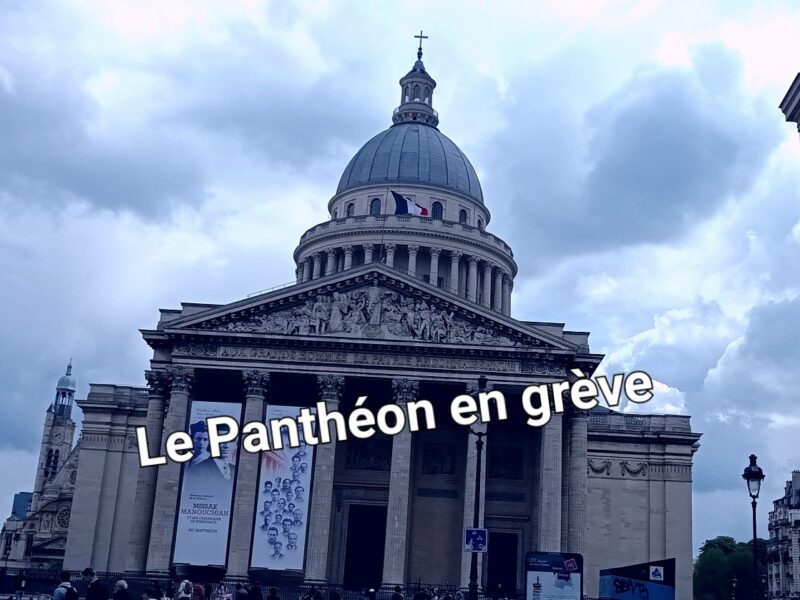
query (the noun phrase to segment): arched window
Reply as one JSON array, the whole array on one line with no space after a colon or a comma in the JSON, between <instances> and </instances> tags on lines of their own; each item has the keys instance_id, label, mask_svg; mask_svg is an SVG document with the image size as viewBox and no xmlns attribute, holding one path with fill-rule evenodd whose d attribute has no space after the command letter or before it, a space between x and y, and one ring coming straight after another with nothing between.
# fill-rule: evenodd
<instances>
[{"instance_id":1,"label":"arched window","mask_svg":"<svg viewBox=\"0 0 800 600\"><path fill-rule=\"evenodd\" d=\"M336 209L334 209L332 217L334 221L335 220L338 218L338 210Z\"/></svg>"},{"instance_id":2,"label":"arched window","mask_svg":"<svg viewBox=\"0 0 800 600\"><path fill-rule=\"evenodd\" d=\"M482 219L478 219L477 226L478 224L478 229L483 230L484 226Z\"/></svg>"},{"instance_id":3,"label":"arched window","mask_svg":"<svg viewBox=\"0 0 800 600\"><path fill-rule=\"evenodd\" d=\"M411 98L415 101L419 101L420 99L420 86L416 83L413 88L413 98Z\"/></svg>"},{"instance_id":4,"label":"arched window","mask_svg":"<svg viewBox=\"0 0 800 600\"><path fill-rule=\"evenodd\" d=\"M459 213L459 223L463 224L467 224L468 218L468 214L466 210L462 209L461 209Z\"/></svg>"},{"instance_id":5,"label":"arched window","mask_svg":"<svg viewBox=\"0 0 800 600\"><path fill-rule=\"evenodd\" d=\"M353 216L355 207L354 208L354 203L350 202L347 206L346 211L346 216L349 217Z\"/></svg>"},{"instance_id":6,"label":"arched window","mask_svg":"<svg viewBox=\"0 0 800 600\"><path fill-rule=\"evenodd\" d=\"M378 198L373 198L370 203L370 208L369 215L381 215L381 200Z\"/></svg>"},{"instance_id":7,"label":"arched window","mask_svg":"<svg viewBox=\"0 0 800 600\"><path fill-rule=\"evenodd\" d=\"M443 217L443 208L440 202L437 201L432 204L432 218L441 220Z\"/></svg>"}]
</instances>

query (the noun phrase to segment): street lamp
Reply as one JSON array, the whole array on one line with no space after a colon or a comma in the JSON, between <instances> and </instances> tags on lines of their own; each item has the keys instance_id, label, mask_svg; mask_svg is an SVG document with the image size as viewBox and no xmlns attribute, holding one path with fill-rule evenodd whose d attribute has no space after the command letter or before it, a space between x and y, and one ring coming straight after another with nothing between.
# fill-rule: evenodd
<instances>
[{"instance_id":1,"label":"street lamp","mask_svg":"<svg viewBox=\"0 0 800 600\"><path fill-rule=\"evenodd\" d=\"M758 569L757 552L757 540L756 511L757 499L759 495L761 484L765 477L763 471L756 463L757 457L753 453L749 457L750 464L744 470L742 476L745 480L747 484L749 494L751 498L753 535L753 595L754 599L758 599L758 589L760 581Z\"/></svg>"},{"instance_id":2,"label":"street lamp","mask_svg":"<svg viewBox=\"0 0 800 600\"><path fill-rule=\"evenodd\" d=\"M483 439L487 432L477 431L470 427L469 432L476 436L476 469L475 492L473 523L473 528L476 529L480 527L479 519L480 515L480 496L481 484L482 452L484 444ZM478 558L477 553L473 551L471 554L471 558L468 591L468 600L478 600L477 567ZM478 392L482 392L486 390L487 384L487 378L481 375L478 379Z\"/></svg>"},{"instance_id":3,"label":"street lamp","mask_svg":"<svg viewBox=\"0 0 800 600\"><path fill-rule=\"evenodd\" d=\"M732 579L732 600L736 600L736 593L737 579L735 575L734 575Z\"/></svg>"}]
</instances>

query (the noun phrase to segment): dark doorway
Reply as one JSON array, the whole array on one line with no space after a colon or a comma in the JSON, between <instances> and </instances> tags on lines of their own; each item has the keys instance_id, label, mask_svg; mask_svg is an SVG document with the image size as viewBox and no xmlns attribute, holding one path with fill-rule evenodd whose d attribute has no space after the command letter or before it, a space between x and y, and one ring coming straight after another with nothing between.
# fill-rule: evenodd
<instances>
[{"instance_id":1,"label":"dark doorway","mask_svg":"<svg viewBox=\"0 0 800 600\"><path fill-rule=\"evenodd\" d=\"M387 516L387 506L361 505L350 505L348 518L343 585L347 589L360 590L364 588L379 588L382 582L385 535Z\"/></svg>"},{"instance_id":2,"label":"dark doorway","mask_svg":"<svg viewBox=\"0 0 800 600\"><path fill-rule=\"evenodd\" d=\"M499 592L501 596L515 597L517 586L518 552L518 535L513 533L490 531L489 535L488 554L487 587L492 593Z\"/></svg>"}]
</instances>

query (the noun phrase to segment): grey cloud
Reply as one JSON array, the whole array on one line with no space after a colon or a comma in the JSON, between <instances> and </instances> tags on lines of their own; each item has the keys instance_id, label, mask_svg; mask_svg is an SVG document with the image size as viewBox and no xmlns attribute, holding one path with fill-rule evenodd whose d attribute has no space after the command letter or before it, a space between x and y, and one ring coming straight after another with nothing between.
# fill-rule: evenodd
<instances>
[{"instance_id":1,"label":"grey cloud","mask_svg":"<svg viewBox=\"0 0 800 600\"><path fill-rule=\"evenodd\" d=\"M640 68L619 90L587 111L580 127L554 114L555 122L564 121L560 134L547 124L539 106L520 103L511 128L500 134L494 142L499 151L493 165L510 176L494 183L509 204L507 210L514 248L526 259L523 268L529 272L554 256L593 252L634 244L672 242L715 212L728 199L748 190L780 137L776 119L764 123L757 112L764 107L746 97L739 87L739 75L735 60L723 47L713 46L698 51L704 71L717 62L723 66L708 86L690 71L657 67ZM567 167L539 168L536 163L542 154L558 154L565 144L578 145L585 164L576 163L576 149L565 152ZM531 81L516 81L518 97L533 98ZM541 131L545 148L528 151ZM545 166L557 162L551 155ZM530 110L534 115L525 115L521 109ZM511 163L504 167L499 161Z\"/></svg>"},{"instance_id":2,"label":"grey cloud","mask_svg":"<svg viewBox=\"0 0 800 600\"><path fill-rule=\"evenodd\" d=\"M689 395L690 412L696 415L696 421L707 429L701 452L697 456L697 472L696 485L700 490L723 489L731 483L729 471L752 452L764 457L762 462L774 472L778 463L785 460L796 465L800 455L794 448L794 443L781 434L782 429L769 430L769 417L776 414L797 419L797 391L800 387L796 366L800 361L800 350L794 342L800 321L800 295L794 299L757 306L751 311L747 328L738 344L730 347L714 370L710 372L702 389ZM719 420L718 415L727 416L727 422ZM774 473L781 479L787 474Z\"/></svg>"}]
</instances>

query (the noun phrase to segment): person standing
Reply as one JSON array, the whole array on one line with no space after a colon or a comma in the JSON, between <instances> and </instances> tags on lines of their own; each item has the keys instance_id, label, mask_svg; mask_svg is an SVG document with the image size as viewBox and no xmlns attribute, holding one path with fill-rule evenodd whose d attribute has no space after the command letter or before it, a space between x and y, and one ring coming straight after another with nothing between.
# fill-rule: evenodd
<instances>
[{"instance_id":1,"label":"person standing","mask_svg":"<svg viewBox=\"0 0 800 600\"><path fill-rule=\"evenodd\" d=\"M267 600L280 600L280 599L277 593L277 589L275 587L271 587L273 588L270 588L268 596L267 595Z\"/></svg>"},{"instance_id":2,"label":"person standing","mask_svg":"<svg viewBox=\"0 0 800 600\"><path fill-rule=\"evenodd\" d=\"M70 579L71 577L69 572L65 571L61 571L59 578L60 583L53 593L53 600L78 600L78 594L76 589L71 584Z\"/></svg>"},{"instance_id":3,"label":"person standing","mask_svg":"<svg viewBox=\"0 0 800 600\"><path fill-rule=\"evenodd\" d=\"M124 580L118 580L115 585L115 588L113 594L113 600L130 600L128 589L128 583Z\"/></svg>"},{"instance_id":4,"label":"person standing","mask_svg":"<svg viewBox=\"0 0 800 600\"><path fill-rule=\"evenodd\" d=\"M141 600L158 600L157 593L156 589L150 586L145 589L141 595Z\"/></svg>"},{"instance_id":5,"label":"person standing","mask_svg":"<svg viewBox=\"0 0 800 600\"><path fill-rule=\"evenodd\" d=\"M83 570L82 575L83 580L87 585L86 600L109 600L109 593L106 587L98 578L95 571L92 567L88 567Z\"/></svg>"},{"instance_id":6,"label":"person standing","mask_svg":"<svg viewBox=\"0 0 800 600\"><path fill-rule=\"evenodd\" d=\"M192 589L192 597L191 595L192 600L205 600L206 596L205 595L205 591L204 586L199 583L194 583Z\"/></svg>"},{"instance_id":7,"label":"person standing","mask_svg":"<svg viewBox=\"0 0 800 600\"><path fill-rule=\"evenodd\" d=\"M21 600L23 596L27 582L24 570L21 570L14 580L14 588L16 600Z\"/></svg>"},{"instance_id":8,"label":"person standing","mask_svg":"<svg viewBox=\"0 0 800 600\"><path fill-rule=\"evenodd\" d=\"M262 589L260 584L258 581L254 581L251 585L247 593L248 600L262 600Z\"/></svg>"},{"instance_id":9,"label":"person standing","mask_svg":"<svg viewBox=\"0 0 800 600\"><path fill-rule=\"evenodd\" d=\"M184 579L179 585L176 595L176 600L187 600L192 598L193 586L191 582L188 579Z\"/></svg>"},{"instance_id":10,"label":"person standing","mask_svg":"<svg viewBox=\"0 0 800 600\"><path fill-rule=\"evenodd\" d=\"M405 600L403 595L402 592L402 588L398 585L396 586L395 586L392 594L390 598L390 600Z\"/></svg>"}]
</instances>

